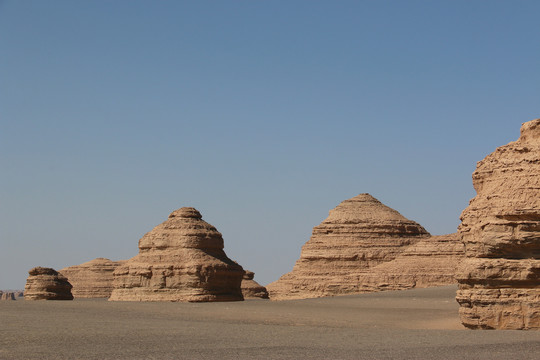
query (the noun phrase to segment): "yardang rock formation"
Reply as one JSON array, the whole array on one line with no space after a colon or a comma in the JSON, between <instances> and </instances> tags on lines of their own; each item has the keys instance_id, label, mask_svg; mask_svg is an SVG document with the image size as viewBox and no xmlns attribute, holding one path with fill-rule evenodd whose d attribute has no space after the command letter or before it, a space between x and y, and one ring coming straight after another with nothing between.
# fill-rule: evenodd
<instances>
[{"instance_id":1,"label":"yardang rock formation","mask_svg":"<svg viewBox=\"0 0 540 360\"><path fill-rule=\"evenodd\" d=\"M256 298L264 299L268 299L269 297L268 293L265 287L261 285L254 280L254 273L250 271L246 270L243 276L243 279L241 285L242 293L245 299L258 299Z\"/></svg>"},{"instance_id":2,"label":"yardang rock formation","mask_svg":"<svg viewBox=\"0 0 540 360\"><path fill-rule=\"evenodd\" d=\"M195 208L185 207L171 213L167 220L139 239L139 254L129 260L114 271L113 290L109 300L116 301L184 301L195 302L218 301L235 301L242 300L241 283L244 272L242 267L227 257L223 250L224 244L222 236L213 226L202 220L201 214Z\"/></svg>"},{"instance_id":3,"label":"yardang rock formation","mask_svg":"<svg viewBox=\"0 0 540 360\"><path fill-rule=\"evenodd\" d=\"M73 296L71 293L71 285L64 276L60 274L55 270L51 268L39 267L35 267L29 271L29 276L28 276L24 292L24 296L25 300L73 300Z\"/></svg>"},{"instance_id":4,"label":"yardang rock formation","mask_svg":"<svg viewBox=\"0 0 540 360\"><path fill-rule=\"evenodd\" d=\"M73 287L71 291L75 298L109 298L113 289L113 273L116 268L126 262L125 260L121 261L114 261L104 258L97 258L82 264L68 267L58 271L66 277Z\"/></svg>"},{"instance_id":5,"label":"yardang rock formation","mask_svg":"<svg viewBox=\"0 0 540 360\"><path fill-rule=\"evenodd\" d=\"M458 272L459 289L456 298L460 306L461 321L466 327L476 329L540 329L540 118L523 124L521 128L521 135L518 140L498 148L479 163L473 175L473 184L477 194L470 202L469 206L462 212L459 230L466 249L466 258Z\"/></svg>"},{"instance_id":6,"label":"yardang rock formation","mask_svg":"<svg viewBox=\"0 0 540 360\"><path fill-rule=\"evenodd\" d=\"M456 232L452 234L433 236L423 239L408 247L393 260L374 267L359 278L359 291L368 292L386 290L403 290L413 288L421 288L456 284L455 273L464 255L464 246Z\"/></svg>"},{"instance_id":7,"label":"yardang rock formation","mask_svg":"<svg viewBox=\"0 0 540 360\"><path fill-rule=\"evenodd\" d=\"M393 260L409 246L430 237L429 233L419 224L404 217L398 212L384 205L369 194L361 194L339 204L335 209L331 210L327 219L313 229L312 237L302 248L300 259L296 263L294 269L266 287L272 300L296 299L349 294L363 292L361 280L371 270L379 265Z\"/></svg>"},{"instance_id":8,"label":"yardang rock formation","mask_svg":"<svg viewBox=\"0 0 540 360\"><path fill-rule=\"evenodd\" d=\"M12 300L16 300L15 294L12 292L8 292L10 291L4 292L0 291L0 300L8 300L6 301Z\"/></svg>"}]
</instances>

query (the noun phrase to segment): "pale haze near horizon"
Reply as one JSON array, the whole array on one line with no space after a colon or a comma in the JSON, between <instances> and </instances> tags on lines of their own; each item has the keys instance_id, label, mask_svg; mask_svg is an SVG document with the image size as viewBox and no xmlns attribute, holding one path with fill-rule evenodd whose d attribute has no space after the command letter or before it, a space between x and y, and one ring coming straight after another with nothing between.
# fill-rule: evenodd
<instances>
[{"instance_id":1,"label":"pale haze near horizon","mask_svg":"<svg viewBox=\"0 0 540 360\"><path fill-rule=\"evenodd\" d=\"M28 270L36 265L59 269L103 256L115 260L136 256L138 240L178 207L193 206L224 235L226 254L256 274L255 279L265 285L291 270L311 232L339 202L366 191L434 234L455 233L461 212L475 193L470 179L476 163L499 146L518 139L521 123L540 117L540 30L537 25L539 1L338 1L161 1L0 1L0 171L0 289L23 289Z\"/></svg>"}]
</instances>

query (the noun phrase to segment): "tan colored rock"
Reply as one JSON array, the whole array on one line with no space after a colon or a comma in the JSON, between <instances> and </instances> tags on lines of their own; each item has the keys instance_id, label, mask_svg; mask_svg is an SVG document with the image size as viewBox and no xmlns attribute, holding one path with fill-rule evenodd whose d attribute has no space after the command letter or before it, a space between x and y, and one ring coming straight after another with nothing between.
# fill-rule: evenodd
<instances>
[{"instance_id":1,"label":"tan colored rock","mask_svg":"<svg viewBox=\"0 0 540 360\"><path fill-rule=\"evenodd\" d=\"M72 286L63 275L60 274L55 270L51 268L39 267L35 267L29 271L29 276L27 280L24 292L24 296L25 300L72 300L73 298L71 291Z\"/></svg>"},{"instance_id":2,"label":"tan colored rock","mask_svg":"<svg viewBox=\"0 0 540 360\"><path fill-rule=\"evenodd\" d=\"M302 248L301 256L290 273L285 274L278 280L268 285L267 289L272 300L295 299L349 294L362 292L360 280L369 270L383 263L393 260L409 246L430 236L424 228L415 222L407 219L398 212L384 205L369 194L361 194L351 199L345 200L330 212L328 218L314 228L311 238Z\"/></svg>"},{"instance_id":3,"label":"tan colored rock","mask_svg":"<svg viewBox=\"0 0 540 360\"><path fill-rule=\"evenodd\" d=\"M250 271L246 270L243 276L243 279L241 284L242 294L245 299L258 299L256 298L264 299L268 299L269 297L268 293L265 287L261 285L254 280L254 273Z\"/></svg>"},{"instance_id":4,"label":"tan colored rock","mask_svg":"<svg viewBox=\"0 0 540 360\"><path fill-rule=\"evenodd\" d=\"M408 247L392 261L386 262L374 267L359 278L359 291L368 292L386 290L401 290L413 288L422 288L456 284L455 274L458 266L464 256L464 246L457 233L445 235L433 236L423 239Z\"/></svg>"},{"instance_id":5,"label":"tan colored rock","mask_svg":"<svg viewBox=\"0 0 540 360\"><path fill-rule=\"evenodd\" d=\"M171 213L167 220L139 239L139 254L114 270L113 290L109 301L183 301L196 302L219 301L242 301L241 283L244 272L242 267L227 257L223 250L224 246L222 235L213 226L202 220L201 214L194 208L185 207Z\"/></svg>"},{"instance_id":6,"label":"tan colored rock","mask_svg":"<svg viewBox=\"0 0 540 360\"><path fill-rule=\"evenodd\" d=\"M12 300L16 300L15 295L13 292L1 292L0 290L0 300L8 300L6 301Z\"/></svg>"},{"instance_id":7,"label":"tan colored rock","mask_svg":"<svg viewBox=\"0 0 540 360\"><path fill-rule=\"evenodd\" d=\"M67 267L58 271L66 277L73 287L71 291L75 298L109 298L113 289L113 271L119 266L125 263L125 260L119 261L114 261L104 258L97 258L88 262L78 265Z\"/></svg>"},{"instance_id":8,"label":"tan colored rock","mask_svg":"<svg viewBox=\"0 0 540 360\"><path fill-rule=\"evenodd\" d=\"M540 329L540 118L523 124L521 128L521 135L519 139L497 149L477 164L477 168L473 174L473 184L477 193L468 206L462 213L459 231L466 248L466 258L460 267L457 275L459 286L456 299L460 305L460 315L462 323L468 328L479 329Z\"/></svg>"}]
</instances>

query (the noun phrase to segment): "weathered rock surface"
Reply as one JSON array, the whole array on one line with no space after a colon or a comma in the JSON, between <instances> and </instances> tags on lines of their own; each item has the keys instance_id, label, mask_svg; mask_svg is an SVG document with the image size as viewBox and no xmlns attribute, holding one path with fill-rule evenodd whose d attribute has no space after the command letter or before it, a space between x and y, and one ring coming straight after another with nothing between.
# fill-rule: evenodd
<instances>
[{"instance_id":1,"label":"weathered rock surface","mask_svg":"<svg viewBox=\"0 0 540 360\"><path fill-rule=\"evenodd\" d=\"M269 297L268 293L265 287L261 285L254 280L254 273L250 271L246 270L243 276L243 279L241 284L242 294L245 299L254 299L258 298L263 299L268 299Z\"/></svg>"},{"instance_id":2,"label":"weathered rock surface","mask_svg":"<svg viewBox=\"0 0 540 360\"><path fill-rule=\"evenodd\" d=\"M311 239L303 246L300 258L296 263L294 269L266 287L272 300L320 297L324 296L341 295L363 292L361 279L368 271L381 264L393 260L409 246L431 235L416 222L407 219L398 212L384 205L369 194L361 194L353 198L344 201L331 211L327 219L313 229Z\"/></svg>"},{"instance_id":3,"label":"weathered rock surface","mask_svg":"<svg viewBox=\"0 0 540 360\"><path fill-rule=\"evenodd\" d=\"M68 282L66 278L55 270L51 268L39 267L35 267L29 271L29 276L27 280L24 292L24 296L25 300L72 300L73 296L71 292L72 285Z\"/></svg>"},{"instance_id":4,"label":"weathered rock surface","mask_svg":"<svg viewBox=\"0 0 540 360\"><path fill-rule=\"evenodd\" d=\"M109 301L183 301L196 302L219 301L234 301L243 300L241 285L244 271L242 267L227 257L223 250L224 246L222 235L213 226L202 220L201 214L194 208L185 207L171 213L167 220L139 239L139 254L114 270L113 290Z\"/></svg>"},{"instance_id":5,"label":"weathered rock surface","mask_svg":"<svg viewBox=\"0 0 540 360\"><path fill-rule=\"evenodd\" d=\"M518 140L498 148L479 163L473 175L473 184L477 194L462 213L459 231L466 248L466 257L457 274L459 285L456 299L460 305L460 315L462 323L468 328L479 329L540 329L540 118L523 124L521 128L521 135Z\"/></svg>"},{"instance_id":6,"label":"weathered rock surface","mask_svg":"<svg viewBox=\"0 0 540 360\"><path fill-rule=\"evenodd\" d=\"M78 265L67 267L58 271L66 277L73 287L71 291L75 298L109 298L113 289L113 273L116 268L126 262L125 260L121 261L114 261L104 258L97 258L88 262Z\"/></svg>"},{"instance_id":7,"label":"weathered rock surface","mask_svg":"<svg viewBox=\"0 0 540 360\"><path fill-rule=\"evenodd\" d=\"M449 285L456 283L455 273L464 256L464 246L456 232L452 234L433 236L423 239L408 247L393 260L374 267L365 274L360 276L359 283L359 291L368 292L386 290L403 290L413 288L420 288Z\"/></svg>"},{"instance_id":8,"label":"weathered rock surface","mask_svg":"<svg viewBox=\"0 0 540 360\"><path fill-rule=\"evenodd\" d=\"M16 300L15 295L13 292L1 292L0 290L0 300Z\"/></svg>"}]
</instances>

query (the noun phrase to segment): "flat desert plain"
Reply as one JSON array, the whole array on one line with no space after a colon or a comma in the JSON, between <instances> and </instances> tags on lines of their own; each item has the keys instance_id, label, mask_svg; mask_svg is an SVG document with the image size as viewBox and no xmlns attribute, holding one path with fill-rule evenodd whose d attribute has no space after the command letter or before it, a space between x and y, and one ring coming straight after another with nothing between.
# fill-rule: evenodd
<instances>
[{"instance_id":1,"label":"flat desert plain","mask_svg":"<svg viewBox=\"0 0 540 360\"><path fill-rule=\"evenodd\" d=\"M468 331L459 324L458 306L454 299L456 286L434 288L375 293L340 297L275 302L262 300L222 303L203 303L109 302L105 300L45 301L5 301L0 304L0 359L303 359L538 359L540 352L540 331Z\"/></svg>"}]
</instances>

